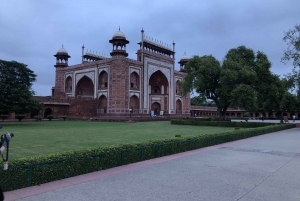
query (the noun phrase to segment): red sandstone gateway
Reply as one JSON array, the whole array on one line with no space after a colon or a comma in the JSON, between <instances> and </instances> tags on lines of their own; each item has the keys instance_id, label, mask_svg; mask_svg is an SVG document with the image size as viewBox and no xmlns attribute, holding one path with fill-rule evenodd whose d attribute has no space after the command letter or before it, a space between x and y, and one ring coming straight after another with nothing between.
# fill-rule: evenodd
<instances>
[{"instance_id":1,"label":"red sandstone gateway","mask_svg":"<svg viewBox=\"0 0 300 201\"><path fill-rule=\"evenodd\" d=\"M52 89L52 97L34 97L37 99L44 102L45 110L41 116L53 115L56 118L67 114L69 118L106 118L129 117L129 108L132 108L132 116L136 118L143 117L150 117L151 114L156 117L175 116L190 116L190 93L183 97L178 94L180 90L180 83L186 74L184 68L189 59L185 54L179 62L180 66L180 71L175 70L175 42L169 45L144 35L144 30L141 31L141 40L137 41L140 47L137 51L137 60L129 59L126 51L126 47L129 43L124 33L119 29L109 41L112 45L112 50L110 56L93 52L95 51L86 50L82 45L82 63L74 65L69 65L69 60L70 56L64 47L60 48L55 55L56 61L55 65L56 70L55 85Z\"/></svg>"}]
</instances>

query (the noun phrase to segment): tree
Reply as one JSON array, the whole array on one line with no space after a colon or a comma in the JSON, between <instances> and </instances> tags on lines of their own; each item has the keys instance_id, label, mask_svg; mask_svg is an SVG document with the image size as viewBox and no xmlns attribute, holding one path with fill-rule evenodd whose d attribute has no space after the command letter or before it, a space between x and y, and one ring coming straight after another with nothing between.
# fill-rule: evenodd
<instances>
[{"instance_id":1,"label":"tree","mask_svg":"<svg viewBox=\"0 0 300 201\"><path fill-rule=\"evenodd\" d=\"M25 64L14 61L8 61L0 60L0 109L1 113L6 114L12 112L14 112L18 114L22 114L29 111L38 104L36 101L32 100L32 96L34 95L34 91L31 89L32 83L36 80L36 76L33 71L28 68Z\"/></svg>"},{"instance_id":2,"label":"tree","mask_svg":"<svg viewBox=\"0 0 300 201\"><path fill-rule=\"evenodd\" d=\"M201 106L205 105L206 99L204 96L199 96L201 95L193 97L191 99L191 105L196 106Z\"/></svg>"},{"instance_id":3,"label":"tree","mask_svg":"<svg viewBox=\"0 0 300 201\"><path fill-rule=\"evenodd\" d=\"M284 93L284 89L281 81L277 75L272 74L270 70L271 64L266 55L258 51L255 55L254 51L241 45L240 47L229 50L224 59L221 66L219 61L218 61L212 56L202 56L204 57L194 56L186 65L187 74L182 83L182 94L184 95L188 92L194 89L200 94L204 96L208 99L212 99L217 106L220 117L224 117L228 107L241 107L249 111L270 111L280 106L280 102Z\"/></svg>"},{"instance_id":4,"label":"tree","mask_svg":"<svg viewBox=\"0 0 300 201\"><path fill-rule=\"evenodd\" d=\"M284 53L284 55L281 60L285 63L288 60L293 60L293 63L294 67L300 67L300 25L295 25L294 29L290 29L289 31L285 33L283 40L287 43L288 47L288 48Z\"/></svg>"}]
</instances>

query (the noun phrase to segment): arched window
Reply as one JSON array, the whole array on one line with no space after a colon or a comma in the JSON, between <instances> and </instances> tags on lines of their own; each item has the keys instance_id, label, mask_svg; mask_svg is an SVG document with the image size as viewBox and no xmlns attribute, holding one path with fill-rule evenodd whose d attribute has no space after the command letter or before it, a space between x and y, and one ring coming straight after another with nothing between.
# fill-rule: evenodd
<instances>
[{"instance_id":1,"label":"arched window","mask_svg":"<svg viewBox=\"0 0 300 201\"><path fill-rule=\"evenodd\" d=\"M130 78L130 89L133 90L139 90L139 76L136 72L132 72L134 73L131 73Z\"/></svg>"},{"instance_id":2,"label":"arched window","mask_svg":"<svg viewBox=\"0 0 300 201\"><path fill-rule=\"evenodd\" d=\"M99 74L99 76L98 89L101 90L107 89L108 87L108 76L107 72L103 71Z\"/></svg>"},{"instance_id":3,"label":"arched window","mask_svg":"<svg viewBox=\"0 0 300 201\"><path fill-rule=\"evenodd\" d=\"M72 91L72 79L69 75L65 81L65 92L67 93L71 93Z\"/></svg>"}]
</instances>

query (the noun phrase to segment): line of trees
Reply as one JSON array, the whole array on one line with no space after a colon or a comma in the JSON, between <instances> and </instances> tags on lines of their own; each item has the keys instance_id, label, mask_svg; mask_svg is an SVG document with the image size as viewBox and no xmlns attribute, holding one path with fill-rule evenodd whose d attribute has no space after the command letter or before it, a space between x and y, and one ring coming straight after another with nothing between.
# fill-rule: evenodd
<instances>
[{"instance_id":1,"label":"line of trees","mask_svg":"<svg viewBox=\"0 0 300 201\"><path fill-rule=\"evenodd\" d=\"M218 109L219 117L224 118L228 107L243 108L248 111L253 112L290 111L291 112L300 111L299 98L289 91L292 80L292 76L282 79L270 71L271 63L268 59L267 55L260 51L255 52L251 49L244 46L239 46L228 51L221 64L216 58L211 55L205 55L201 57L195 56L189 60L185 67L187 74L182 83L182 96L193 90L195 90L202 97L213 100Z\"/></svg>"}]
</instances>

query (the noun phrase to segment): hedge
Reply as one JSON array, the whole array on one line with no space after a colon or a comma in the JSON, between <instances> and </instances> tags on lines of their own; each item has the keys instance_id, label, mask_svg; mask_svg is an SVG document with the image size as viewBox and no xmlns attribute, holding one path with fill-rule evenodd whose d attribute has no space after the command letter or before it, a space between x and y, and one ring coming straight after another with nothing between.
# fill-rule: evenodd
<instances>
[{"instance_id":1,"label":"hedge","mask_svg":"<svg viewBox=\"0 0 300 201\"><path fill-rule=\"evenodd\" d=\"M8 191L62 179L91 172L102 170L118 166L137 162L187 151L200 148L250 137L291 128L295 127L295 124L285 124L283 125L274 125L257 128L249 128L232 131L213 134L203 134L195 136L191 136L178 138L178 137L162 140L154 140L142 143L124 144L114 146L65 152L63 153L54 154L9 161L9 169L5 171L0 171L1 185L4 191Z\"/></svg>"},{"instance_id":2,"label":"hedge","mask_svg":"<svg viewBox=\"0 0 300 201\"><path fill-rule=\"evenodd\" d=\"M220 121L202 121L197 118L190 118L186 119L175 119L171 120L171 124L188 125L206 126L210 126L227 127L236 127L249 128L264 127L264 126L277 125L274 123L264 123L258 122L260 123L254 122L238 122Z\"/></svg>"}]
</instances>

